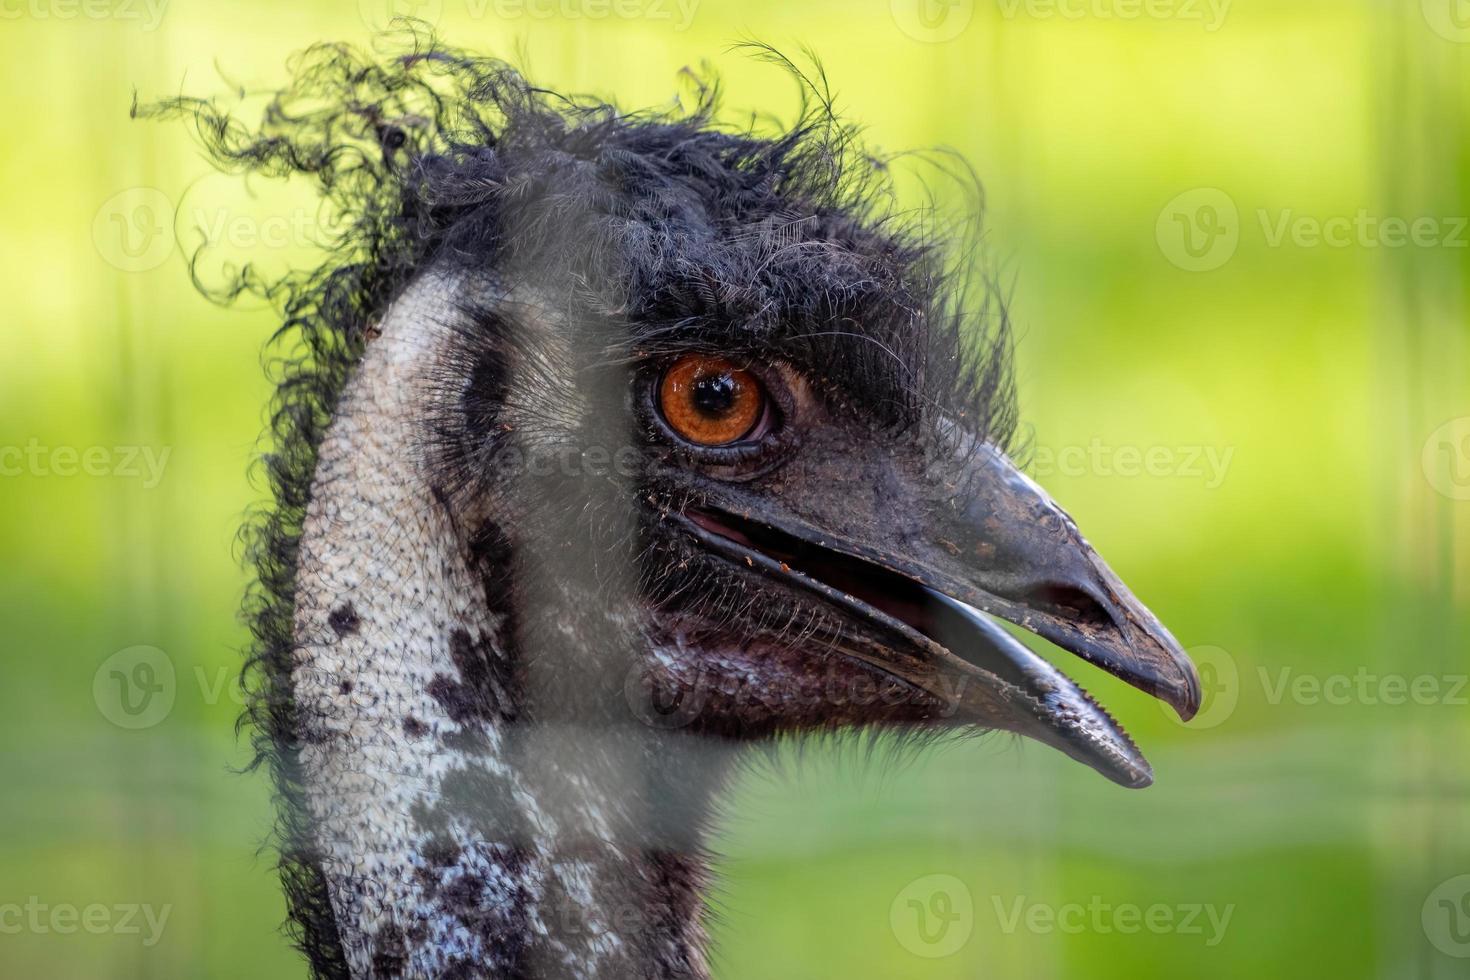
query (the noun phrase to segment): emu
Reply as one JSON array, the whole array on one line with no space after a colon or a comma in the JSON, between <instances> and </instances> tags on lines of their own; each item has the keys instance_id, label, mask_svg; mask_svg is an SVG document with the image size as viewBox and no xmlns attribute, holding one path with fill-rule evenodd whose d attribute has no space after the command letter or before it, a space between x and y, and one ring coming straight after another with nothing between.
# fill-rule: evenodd
<instances>
[{"instance_id":1,"label":"emu","mask_svg":"<svg viewBox=\"0 0 1470 980\"><path fill-rule=\"evenodd\" d=\"M264 461L275 499L246 529L258 580L245 607L256 640L244 675L258 756L278 790L280 867L295 939L318 977L708 977L703 897L711 883L710 837L720 791L743 758L782 739L876 732L904 744L992 730L1043 741L1129 788L1150 784L1150 766L1104 708L990 618L1013 622L1192 715L1201 699L1197 676L1180 646L1083 539L1073 521L1012 463L1017 428L1005 313L991 290L974 302L962 285L962 231L892 205L888 168L833 111L824 81L799 75L807 95L797 124L774 132L720 125L716 86L696 81L692 108L633 112L536 88L509 66L418 37L410 54L379 60L327 44L310 49L254 127L212 101L178 98L136 112L189 119L216 165L237 172L310 179L337 222L321 267L270 281L246 266L221 291L259 293L280 303L287 343Z\"/></svg>"}]
</instances>

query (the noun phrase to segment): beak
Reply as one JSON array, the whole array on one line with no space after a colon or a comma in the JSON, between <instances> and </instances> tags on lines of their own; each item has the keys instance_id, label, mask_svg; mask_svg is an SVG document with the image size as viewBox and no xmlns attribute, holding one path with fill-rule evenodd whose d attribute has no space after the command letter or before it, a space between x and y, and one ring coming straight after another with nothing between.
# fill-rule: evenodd
<instances>
[{"instance_id":1,"label":"beak","mask_svg":"<svg viewBox=\"0 0 1470 980\"><path fill-rule=\"evenodd\" d=\"M1127 788L1145 788L1153 782L1153 769L1123 729L1088 693L1048 662L1032 652L982 612L932 590L928 595L946 626L936 630L940 643L951 642L964 653L966 664L1004 681L1001 715L997 716L990 705L969 703L971 715L1004 719L991 723L1055 748ZM974 701L973 690L967 685L959 691L961 702Z\"/></svg>"},{"instance_id":2,"label":"beak","mask_svg":"<svg viewBox=\"0 0 1470 980\"><path fill-rule=\"evenodd\" d=\"M852 497L830 521L769 510L702 508L684 515L705 546L847 609L890 642L855 644L848 652L950 703L962 721L1011 731L1051 745L1126 787L1149 786L1152 770L1130 738L1083 689L988 618L992 614L1025 628L1170 704L1185 721L1199 710L1201 694L1197 673L1177 641L1124 585L1081 535L1072 519L1002 453L990 446L976 446L940 480L928 479L909 501L878 501L868 514ZM902 653L891 641L902 637Z\"/></svg>"},{"instance_id":3,"label":"beak","mask_svg":"<svg viewBox=\"0 0 1470 980\"><path fill-rule=\"evenodd\" d=\"M970 466L972 491L950 505L951 513L935 520L949 526L954 538L945 538L966 558L962 564L931 552L920 561L900 562L937 590L1024 627L1171 705L1185 722L1197 713L1202 698L1199 678L1187 655L1166 628L1128 589L1083 537L1072 519L1045 492L993 447L980 446Z\"/></svg>"}]
</instances>

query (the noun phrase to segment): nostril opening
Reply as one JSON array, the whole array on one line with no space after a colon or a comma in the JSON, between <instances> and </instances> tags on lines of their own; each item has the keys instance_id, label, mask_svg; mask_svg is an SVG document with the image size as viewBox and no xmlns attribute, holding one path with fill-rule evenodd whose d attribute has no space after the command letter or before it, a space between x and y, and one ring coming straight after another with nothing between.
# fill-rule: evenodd
<instances>
[{"instance_id":1,"label":"nostril opening","mask_svg":"<svg viewBox=\"0 0 1470 980\"><path fill-rule=\"evenodd\" d=\"M1079 625L1112 625L1113 618L1102 604L1086 591L1067 585L1047 584L1027 589L1025 603L1033 609Z\"/></svg>"}]
</instances>

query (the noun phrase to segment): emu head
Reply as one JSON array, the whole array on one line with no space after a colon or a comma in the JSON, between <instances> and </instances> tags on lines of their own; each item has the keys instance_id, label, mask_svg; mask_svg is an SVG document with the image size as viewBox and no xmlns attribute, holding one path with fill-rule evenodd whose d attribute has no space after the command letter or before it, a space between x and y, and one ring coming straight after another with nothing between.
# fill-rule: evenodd
<instances>
[{"instance_id":1,"label":"emu head","mask_svg":"<svg viewBox=\"0 0 1470 980\"><path fill-rule=\"evenodd\" d=\"M1005 455L1013 412L1002 311L959 308L934 246L853 195L833 199L795 137L769 142L692 125L600 117L527 139L512 130L455 182L484 185L495 236L445 279L426 269L438 298L390 322L433 348L427 376L410 385L433 432L421 458L427 483L470 539L492 527L504 576L491 585L520 629L513 672L544 664L536 713L621 721L627 714L672 734L744 741L844 727L1001 729L1044 741L1129 787L1149 784L1149 767L1125 734L1078 686L999 627L992 616L1024 627L1193 715L1200 699L1196 677L1177 643L1084 540L1073 521Z\"/></svg>"},{"instance_id":2,"label":"emu head","mask_svg":"<svg viewBox=\"0 0 1470 980\"><path fill-rule=\"evenodd\" d=\"M947 314L923 255L885 232L778 192L740 201L770 175L724 165L712 176L699 152L750 152L707 133L610 130L588 158L549 179L562 199L552 249L573 253L572 264L544 254L507 278L457 278L416 314L389 315L388 338L439 332L429 374L405 387L432 403L433 434L424 457L429 487L469 539L490 534L498 563L486 595L497 596L518 635L495 698L578 723L637 721L661 731L669 745L705 739L739 742L842 728L1006 730L1047 743L1128 787L1147 786L1151 769L1127 736L1078 685L999 627L1008 620L1162 698L1188 718L1198 705L1197 679L1176 642L1089 546L1070 517L1012 463L995 439L1009 412L999 339L967 352L963 319ZM651 154L661 166L634 182L606 165L626 153Z\"/></svg>"},{"instance_id":3,"label":"emu head","mask_svg":"<svg viewBox=\"0 0 1470 980\"><path fill-rule=\"evenodd\" d=\"M1013 414L1003 316L992 302L968 311L931 223L884 210L885 171L821 105L792 130L769 138L714 126L710 99L686 115L633 114L540 93L503 66L435 48L382 66L327 47L316 51L259 133L244 132L207 104L189 103L212 150L226 162L272 172L307 171L349 221L334 262L308 281L281 286L311 355L286 379L278 404L277 515L265 528L256 714L287 803L283 824L288 891L318 971L367 975L704 976L699 912L710 797L741 747L787 735L854 729L917 733L1005 730L1047 743L1129 787L1149 784L1151 770L1125 733L1076 684L997 625L1013 622L1191 714L1199 704L1198 679L1174 639L1106 566L1064 512L1006 456Z\"/></svg>"}]
</instances>

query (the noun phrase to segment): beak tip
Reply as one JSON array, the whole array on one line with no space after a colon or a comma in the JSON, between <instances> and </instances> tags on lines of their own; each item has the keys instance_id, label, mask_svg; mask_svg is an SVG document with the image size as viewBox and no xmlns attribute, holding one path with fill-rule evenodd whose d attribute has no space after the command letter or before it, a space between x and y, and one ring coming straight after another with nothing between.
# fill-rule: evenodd
<instances>
[{"instance_id":1,"label":"beak tip","mask_svg":"<svg viewBox=\"0 0 1470 980\"><path fill-rule=\"evenodd\" d=\"M1161 680L1150 690L1147 686L1143 689L1171 707L1182 722L1188 722L1197 715L1201 707L1201 692L1198 679L1192 667L1181 671L1181 676L1176 679Z\"/></svg>"},{"instance_id":2,"label":"beak tip","mask_svg":"<svg viewBox=\"0 0 1470 980\"><path fill-rule=\"evenodd\" d=\"M1202 685L1198 670L1183 647L1157 619L1140 606L1138 616L1145 624L1142 634L1128 637L1127 646L1133 657L1133 666L1140 667L1131 677L1120 675L1142 690L1171 706L1184 723L1196 717L1202 706Z\"/></svg>"},{"instance_id":3,"label":"beak tip","mask_svg":"<svg viewBox=\"0 0 1470 980\"><path fill-rule=\"evenodd\" d=\"M1151 765L1140 755L1136 755L1125 764L1120 764L1104 768L1094 767L1114 783L1124 788L1138 790L1149 788L1154 784L1154 775Z\"/></svg>"},{"instance_id":4,"label":"beak tip","mask_svg":"<svg viewBox=\"0 0 1470 980\"><path fill-rule=\"evenodd\" d=\"M1175 709L1181 721L1188 722L1197 715L1202 705L1202 687L1198 672L1187 655L1180 651L1175 659L1181 675L1180 682L1167 700Z\"/></svg>"}]
</instances>

